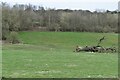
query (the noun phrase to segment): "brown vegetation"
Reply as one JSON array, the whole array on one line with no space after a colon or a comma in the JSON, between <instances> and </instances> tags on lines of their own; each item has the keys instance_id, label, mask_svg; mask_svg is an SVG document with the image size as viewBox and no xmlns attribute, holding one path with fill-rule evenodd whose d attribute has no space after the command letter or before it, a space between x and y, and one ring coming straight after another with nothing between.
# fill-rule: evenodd
<instances>
[{"instance_id":1,"label":"brown vegetation","mask_svg":"<svg viewBox=\"0 0 120 80\"><path fill-rule=\"evenodd\" d=\"M101 11L96 11L92 12L88 10L79 10L61 9L51 9L49 8L45 9L45 8L41 6L37 6L31 5L32 4L26 5L18 4L11 6L6 3L3 3L1 4L2 8L2 21L3 33L3 37L2 39L6 40L6 39L8 35L11 31L22 31L31 30L48 31L61 31L84 32L118 32L117 25L118 27L118 16L117 16L119 12L117 11L110 11L108 10L103 12Z\"/></svg>"}]
</instances>

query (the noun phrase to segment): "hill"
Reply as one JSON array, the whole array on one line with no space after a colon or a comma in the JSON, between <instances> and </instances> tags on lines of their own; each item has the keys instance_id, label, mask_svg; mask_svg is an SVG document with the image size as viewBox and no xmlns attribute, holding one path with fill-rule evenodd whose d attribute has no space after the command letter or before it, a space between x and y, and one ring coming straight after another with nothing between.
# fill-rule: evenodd
<instances>
[{"instance_id":1,"label":"hill","mask_svg":"<svg viewBox=\"0 0 120 80\"><path fill-rule=\"evenodd\" d=\"M108 47L113 45L117 46L118 35L113 33L88 33L68 32L20 32L19 35L20 40L24 43L22 44L3 44L3 77L22 78L66 78L64 77L71 78L88 78L90 77L95 78L93 77L100 78L106 78L110 77L113 78L118 77L118 58L117 54L108 54L110 53L105 54L101 53L102 54L94 53L81 52L77 53L73 52L75 46L78 45L82 46L89 45L96 45L98 41L101 37L106 36L106 38L101 45L103 46L107 46Z\"/></svg>"}]
</instances>

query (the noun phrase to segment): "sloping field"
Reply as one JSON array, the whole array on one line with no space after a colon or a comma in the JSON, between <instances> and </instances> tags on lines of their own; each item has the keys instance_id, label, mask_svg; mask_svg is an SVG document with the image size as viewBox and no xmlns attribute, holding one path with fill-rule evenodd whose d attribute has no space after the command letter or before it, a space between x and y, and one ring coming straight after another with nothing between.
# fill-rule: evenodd
<instances>
[{"instance_id":1,"label":"sloping field","mask_svg":"<svg viewBox=\"0 0 120 80\"><path fill-rule=\"evenodd\" d=\"M107 47L116 46L117 48L118 40L118 35L113 33L87 33L69 32L19 32L19 37L22 42L22 44L17 44L13 45L9 44L3 44L3 75L4 77L23 78L78 78L95 77L102 78L113 77L117 77L118 71L118 57L117 53L106 53L108 54L102 53L93 53L81 52L77 53L73 52L74 49L76 45L84 46L89 45L97 45L98 41L101 37L106 36L104 41L103 41L101 45Z\"/></svg>"}]
</instances>

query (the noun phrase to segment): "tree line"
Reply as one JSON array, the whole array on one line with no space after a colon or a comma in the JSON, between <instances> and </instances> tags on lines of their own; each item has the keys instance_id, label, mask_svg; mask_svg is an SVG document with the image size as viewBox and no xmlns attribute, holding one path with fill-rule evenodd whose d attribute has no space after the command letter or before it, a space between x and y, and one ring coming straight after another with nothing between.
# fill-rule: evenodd
<instances>
[{"instance_id":1,"label":"tree line","mask_svg":"<svg viewBox=\"0 0 120 80\"><path fill-rule=\"evenodd\" d=\"M29 4L29 5L20 4L16 4L12 6L8 5L10 4L4 3L2 2L0 6L2 7L2 39L6 39L10 32L15 31L15 32L22 31L32 30L45 31L59 31L64 32L68 31L75 32L113 32L117 33L118 31L118 13L120 13L116 10L117 11L111 11L107 10L103 11L97 10L93 12L92 12L88 10L75 10L65 9L61 9L45 8L41 6L37 6Z\"/></svg>"}]
</instances>

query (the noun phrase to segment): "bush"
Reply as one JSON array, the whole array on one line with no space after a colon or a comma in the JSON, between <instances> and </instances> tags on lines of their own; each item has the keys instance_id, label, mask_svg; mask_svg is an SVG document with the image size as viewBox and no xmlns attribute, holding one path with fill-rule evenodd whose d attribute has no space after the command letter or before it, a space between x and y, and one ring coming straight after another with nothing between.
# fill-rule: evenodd
<instances>
[{"instance_id":1,"label":"bush","mask_svg":"<svg viewBox=\"0 0 120 80\"><path fill-rule=\"evenodd\" d=\"M8 39L10 43L15 44L20 43L18 36L18 33L14 31L12 31L11 33L10 31L9 39Z\"/></svg>"}]
</instances>

